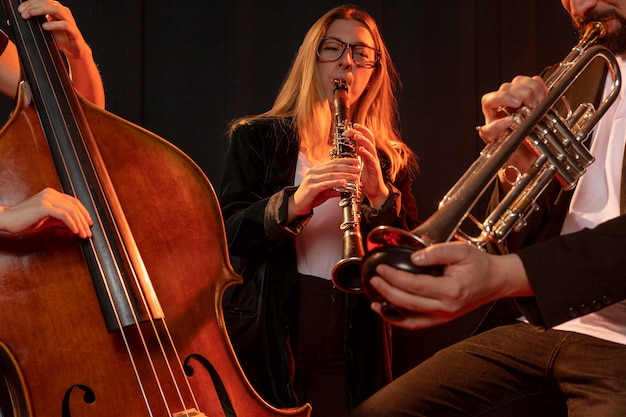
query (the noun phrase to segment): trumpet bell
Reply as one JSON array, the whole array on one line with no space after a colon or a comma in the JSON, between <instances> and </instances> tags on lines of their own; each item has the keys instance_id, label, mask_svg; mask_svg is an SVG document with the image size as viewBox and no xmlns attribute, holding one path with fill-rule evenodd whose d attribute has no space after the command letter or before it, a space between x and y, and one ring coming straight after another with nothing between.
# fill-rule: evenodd
<instances>
[{"instance_id":1,"label":"trumpet bell","mask_svg":"<svg viewBox=\"0 0 626 417\"><path fill-rule=\"evenodd\" d=\"M366 295L372 302L379 302L381 305L381 312L383 316L391 320L401 320L405 315L405 310L389 302L376 291L369 282L376 274L375 270L378 265L383 264L391 265L399 269L415 274L423 274L435 276L439 276L443 275L443 266L439 265L424 267L417 266L411 262L410 257L413 252L419 248L408 246L397 246L385 247L381 246L366 253L363 258L361 268L363 279L363 288Z\"/></svg>"}]
</instances>

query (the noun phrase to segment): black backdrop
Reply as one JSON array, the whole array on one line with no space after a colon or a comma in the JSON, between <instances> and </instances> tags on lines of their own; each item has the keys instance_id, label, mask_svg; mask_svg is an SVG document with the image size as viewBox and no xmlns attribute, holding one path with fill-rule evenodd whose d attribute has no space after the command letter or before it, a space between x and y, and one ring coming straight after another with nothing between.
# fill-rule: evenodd
<instances>
[{"instance_id":1,"label":"black backdrop","mask_svg":"<svg viewBox=\"0 0 626 417\"><path fill-rule=\"evenodd\" d=\"M339 3L331 0L269 1L235 0L224 1L188 0L62 0L73 12L85 37L93 49L105 84L108 111L146 128L167 139L187 153L198 163L217 189L221 176L226 140L224 133L229 120L241 115L262 112L269 107L305 32L318 17ZM421 173L415 183L414 191L423 219L434 211L437 203L454 181L476 157L482 145L473 128L482 122L479 97L518 73L535 74L545 66L563 57L576 40L569 18L558 0L365 0L358 2L376 18L402 79L403 89L399 96L403 136L420 157ZM400 373L442 347L469 334L476 323L478 314L471 314L450 324L419 332L396 331L396 372ZM6 99L0 110L8 114L14 104Z\"/></svg>"}]
</instances>

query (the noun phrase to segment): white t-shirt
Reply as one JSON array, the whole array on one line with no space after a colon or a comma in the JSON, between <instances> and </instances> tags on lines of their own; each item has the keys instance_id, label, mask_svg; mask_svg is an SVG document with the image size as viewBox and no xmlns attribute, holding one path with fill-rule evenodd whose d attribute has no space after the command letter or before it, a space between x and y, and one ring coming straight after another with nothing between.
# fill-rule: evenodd
<instances>
[{"instance_id":1,"label":"white t-shirt","mask_svg":"<svg viewBox=\"0 0 626 417\"><path fill-rule=\"evenodd\" d=\"M340 197L330 199L313 209L313 214L307 226L296 236L295 241L297 260L297 268L299 273L318 277L330 280L332 276L332 269L342 256L343 238L340 228L342 221L342 211L339 205ZM304 153L299 152L294 184L299 186L311 166Z\"/></svg>"}]
</instances>

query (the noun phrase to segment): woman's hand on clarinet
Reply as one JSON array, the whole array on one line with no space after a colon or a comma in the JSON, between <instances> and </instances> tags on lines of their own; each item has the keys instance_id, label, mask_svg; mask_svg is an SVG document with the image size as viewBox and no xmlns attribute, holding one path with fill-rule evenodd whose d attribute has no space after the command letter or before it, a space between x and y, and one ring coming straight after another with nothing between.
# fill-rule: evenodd
<instances>
[{"instance_id":1,"label":"woman's hand on clarinet","mask_svg":"<svg viewBox=\"0 0 626 417\"><path fill-rule=\"evenodd\" d=\"M65 226L73 233L82 238L87 238L92 235L90 228L93 224L92 220L88 212L78 199L69 195L61 193L51 188L47 188L18 205L0 207L0 230L12 233L18 233L33 232L52 227Z\"/></svg>"},{"instance_id":2,"label":"woman's hand on clarinet","mask_svg":"<svg viewBox=\"0 0 626 417\"><path fill-rule=\"evenodd\" d=\"M366 127L360 124L355 123L352 128L344 133L348 137L353 137L357 145L357 154L361 157L362 165L361 180L363 193L368 199L372 208L381 208L387 199L389 194L389 190L385 183L380 162L376 148L376 141L373 133Z\"/></svg>"},{"instance_id":3,"label":"woman's hand on clarinet","mask_svg":"<svg viewBox=\"0 0 626 417\"><path fill-rule=\"evenodd\" d=\"M330 198L340 196L337 188L342 189L346 187L349 182L355 183L359 181L359 172L360 174L359 161L357 158L337 158L314 166L308 171L295 193L291 196L289 204L289 216L288 221L290 222L299 217L307 215L315 207L321 204Z\"/></svg>"}]
</instances>

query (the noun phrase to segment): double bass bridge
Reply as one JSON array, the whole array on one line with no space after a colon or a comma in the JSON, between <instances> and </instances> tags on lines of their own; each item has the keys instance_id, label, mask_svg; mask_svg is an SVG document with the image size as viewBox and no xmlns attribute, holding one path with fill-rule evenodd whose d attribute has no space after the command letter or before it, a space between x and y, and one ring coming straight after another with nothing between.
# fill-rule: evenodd
<instances>
[{"instance_id":1,"label":"double bass bridge","mask_svg":"<svg viewBox=\"0 0 626 417\"><path fill-rule=\"evenodd\" d=\"M175 413L171 416L173 417L206 417L205 413L200 412L194 408L180 412Z\"/></svg>"}]
</instances>

